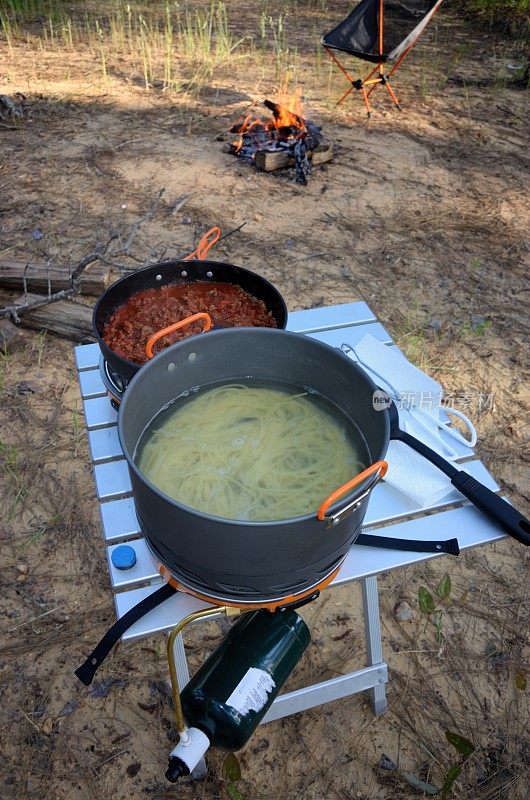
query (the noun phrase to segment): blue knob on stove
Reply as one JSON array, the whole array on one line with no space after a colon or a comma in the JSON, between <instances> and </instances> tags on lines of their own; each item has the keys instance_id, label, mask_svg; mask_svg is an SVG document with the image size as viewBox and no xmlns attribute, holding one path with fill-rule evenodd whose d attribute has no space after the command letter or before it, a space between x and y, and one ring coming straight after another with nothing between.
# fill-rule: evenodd
<instances>
[{"instance_id":1,"label":"blue knob on stove","mask_svg":"<svg viewBox=\"0 0 530 800\"><path fill-rule=\"evenodd\" d=\"M134 548L128 545L121 545L112 550L111 559L112 563L115 568L121 570L128 570L135 566L137 559Z\"/></svg>"}]
</instances>

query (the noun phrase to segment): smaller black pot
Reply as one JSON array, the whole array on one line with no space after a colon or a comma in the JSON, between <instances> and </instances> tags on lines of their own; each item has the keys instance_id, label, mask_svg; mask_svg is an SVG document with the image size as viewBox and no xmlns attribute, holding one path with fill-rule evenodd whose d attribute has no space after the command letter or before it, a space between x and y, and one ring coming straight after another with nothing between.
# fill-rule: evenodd
<instances>
[{"instance_id":1,"label":"smaller black pot","mask_svg":"<svg viewBox=\"0 0 530 800\"><path fill-rule=\"evenodd\" d=\"M104 358L114 372L121 380L125 389L128 383L142 366L120 356L111 349L103 340L103 330L109 318L115 311L135 294L145 289L156 288L172 284L202 281L222 282L238 285L254 297L264 302L267 309L273 316L279 329L285 329L288 314L285 302L277 289L266 279L246 269L231 264L211 261L189 261L177 260L158 263L134 272L122 278L109 287L98 300L95 306L93 316L93 330Z\"/></svg>"}]
</instances>

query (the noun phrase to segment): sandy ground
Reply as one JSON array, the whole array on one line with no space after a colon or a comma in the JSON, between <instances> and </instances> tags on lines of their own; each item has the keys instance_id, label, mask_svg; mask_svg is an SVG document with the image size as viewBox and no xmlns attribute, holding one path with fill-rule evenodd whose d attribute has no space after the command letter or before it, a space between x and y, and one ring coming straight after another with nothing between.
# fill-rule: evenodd
<instances>
[{"instance_id":1,"label":"sandy ground","mask_svg":"<svg viewBox=\"0 0 530 800\"><path fill-rule=\"evenodd\" d=\"M365 299L409 357L441 381L454 404L472 417L479 432L478 452L511 500L528 513L528 266L528 94L497 81L499 53L509 54L510 43L494 41L444 17L396 83L404 111L394 112L380 93L368 122L359 103L335 109L340 80L328 91L328 69L320 87L309 45L299 68L306 81L307 111L337 148L334 161L315 170L307 187L296 186L289 173L265 175L223 153L219 134L271 92L270 70L245 66L220 74L199 98L146 90L112 70L105 84L91 72L90 54L36 53L22 44L6 56L2 92L26 94L26 119L15 128L1 127L0 252L24 258L40 255L73 264L100 242L109 243L107 258L116 270L188 253L213 223L226 232L246 224L216 247L211 256L252 268L276 283L291 310ZM114 618L70 343L49 335L28 334L25 350L1 361L0 427L2 592L0 782L2 799L104 800L229 797L222 775L223 754L211 753L207 779L173 788L163 780L166 759L174 734L162 637L116 648L91 691L78 684L72 672ZM380 581L384 648L390 671L389 711L374 719L366 696L358 696L261 727L239 757L243 774L238 786L243 798L385 799L427 796L411 784L410 775L441 787L450 768L465 761L452 796L469 799L524 798L528 759L528 645L527 552L514 541L383 576ZM364 662L364 644L359 590L352 587L327 593L303 612L313 632L312 648L288 686L328 677ZM446 572L452 579L451 599L443 605L443 644L437 643L433 625L418 611L418 586L435 588ZM210 622L188 636L192 664L198 665L219 639L223 624ZM471 739L477 751L466 761L445 739L447 729ZM404 600L412 606L412 620L398 623L393 610ZM313 9L311 18L324 27L333 15ZM381 767L383 753L396 764L394 770Z\"/></svg>"}]
</instances>

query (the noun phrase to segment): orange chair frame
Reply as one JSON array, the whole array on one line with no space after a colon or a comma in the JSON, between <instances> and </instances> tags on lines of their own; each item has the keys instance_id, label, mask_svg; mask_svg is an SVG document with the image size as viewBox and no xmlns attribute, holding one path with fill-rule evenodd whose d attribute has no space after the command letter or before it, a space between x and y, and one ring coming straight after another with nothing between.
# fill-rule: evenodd
<instances>
[{"instance_id":1,"label":"orange chair frame","mask_svg":"<svg viewBox=\"0 0 530 800\"><path fill-rule=\"evenodd\" d=\"M354 79L351 75L335 55L331 48L324 46L325 50L346 77L351 86L338 101L336 105L340 105L355 89L361 94L366 108L368 117L371 117L371 109L369 98L371 94L377 85L383 85L387 90L394 104L398 110L402 109L391 85L389 79L396 71L404 59L416 44L419 38L419 36L403 52L394 64L388 75L385 75L384 61L379 62L369 74L363 79ZM379 15L379 54L383 55L383 43L384 15L383 0L380 0ZM374 78L375 73L379 74ZM371 88L366 89L367 85Z\"/></svg>"}]
</instances>

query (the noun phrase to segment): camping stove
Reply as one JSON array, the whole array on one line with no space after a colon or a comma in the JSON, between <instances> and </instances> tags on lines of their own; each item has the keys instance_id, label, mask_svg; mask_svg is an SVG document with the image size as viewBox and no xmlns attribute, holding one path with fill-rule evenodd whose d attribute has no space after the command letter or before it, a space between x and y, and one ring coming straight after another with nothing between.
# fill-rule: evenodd
<instances>
[{"instance_id":1,"label":"camping stove","mask_svg":"<svg viewBox=\"0 0 530 800\"><path fill-rule=\"evenodd\" d=\"M115 410L118 410L122 397L128 383L115 371L101 354L99 361L99 371L103 382L106 388L111 404Z\"/></svg>"}]
</instances>

